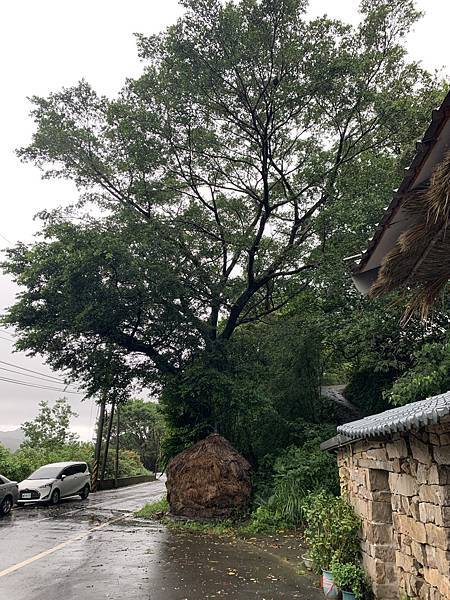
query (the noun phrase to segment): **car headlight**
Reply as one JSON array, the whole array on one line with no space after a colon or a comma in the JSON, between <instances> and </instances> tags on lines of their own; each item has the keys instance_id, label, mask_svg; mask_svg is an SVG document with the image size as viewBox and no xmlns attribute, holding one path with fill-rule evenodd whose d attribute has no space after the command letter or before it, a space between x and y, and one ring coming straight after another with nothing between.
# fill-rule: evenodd
<instances>
[{"instance_id":1,"label":"car headlight","mask_svg":"<svg viewBox=\"0 0 450 600\"><path fill-rule=\"evenodd\" d=\"M50 488L52 484L44 484L46 485L39 486L38 489L42 490L45 489Z\"/></svg>"}]
</instances>

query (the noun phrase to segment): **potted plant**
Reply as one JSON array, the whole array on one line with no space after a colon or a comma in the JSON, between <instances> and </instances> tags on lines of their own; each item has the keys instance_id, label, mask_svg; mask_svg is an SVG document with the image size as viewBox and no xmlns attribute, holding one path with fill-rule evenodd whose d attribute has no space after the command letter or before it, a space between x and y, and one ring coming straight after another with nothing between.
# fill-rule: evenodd
<instances>
[{"instance_id":1,"label":"potted plant","mask_svg":"<svg viewBox=\"0 0 450 600\"><path fill-rule=\"evenodd\" d=\"M349 563L341 563L338 558L334 558L331 565L331 571L335 585L342 590L342 600L362 600L364 596L364 591L366 586L365 573L359 564Z\"/></svg>"},{"instance_id":2,"label":"potted plant","mask_svg":"<svg viewBox=\"0 0 450 600\"><path fill-rule=\"evenodd\" d=\"M314 566L314 563L312 559L308 554L304 554L303 556L302 554L302 559L306 568L309 570L313 570Z\"/></svg>"},{"instance_id":3,"label":"potted plant","mask_svg":"<svg viewBox=\"0 0 450 600\"><path fill-rule=\"evenodd\" d=\"M302 557L303 563L308 570L308 571L312 571L314 567L314 563L313 559L308 555L310 554L303 554Z\"/></svg>"},{"instance_id":4,"label":"potted plant","mask_svg":"<svg viewBox=\"0 0 450 600\"><path fill-rule=\"evenodd\" d=\"M359 555L359 548L358 535L360 523L351 506L341 497L337 497L321 492L310 496L306 499L304 508L307 526L305 530L305 540L309 546L309 556L312 560L316 571L322 571L322 585L325 596L329 598L338 598L339 590L334 581L331 566L333 559L337 554L341 563L357 563Z\"/></svg>"}]
</instances>

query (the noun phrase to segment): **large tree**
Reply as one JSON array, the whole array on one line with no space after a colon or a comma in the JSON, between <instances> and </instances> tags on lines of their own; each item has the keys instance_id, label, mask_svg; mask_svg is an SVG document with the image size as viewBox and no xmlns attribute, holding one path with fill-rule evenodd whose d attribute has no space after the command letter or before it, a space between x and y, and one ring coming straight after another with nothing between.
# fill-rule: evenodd
<instances>
[{"instance_id":1,"label":"large tree","mask_svg":"<svg viewBox=\"0 0 450 600\"><path fill-rule=\"evenodd\" d=\"M98 96L86 82L43 98L33 97L36 132L30 145L20 151L22 157L42 167L46 177L72 178L83 193L78 208L45 215L44 239L30 246L20 245L10 251L6 268L25 289L5 320L19 329L19 348L44 353L52 364L86 380L90 392L110 386L123 387L136 378L148 385L164 377L179 374L197 358L205 374L223 364L222 349L240 326L261 320L281 308L310 285L334 229L329 222L336 210L342 232L350 226L345 216L352 208L348 187L353 168L358 174L374 158L388 162L422 130L429 109L440 92L437 83L406 56L403 39L418 16L411 0L361 0L361 23L355 27L327 18L307 19L305 0L243 0L223 3L218 0L184 0L185 14L176 24L153 38L138 36L139 53L145 64L143 76L128 82L116 100ZM94 203L105 216L83 217L83 208Z\"/></svg>"},{"instance_id":2,"label":"large tree","mask_svg":"<svg viewBox=\"0 0 450 600\"><path fill-rule=\"evenodd\" d=\"M21 447L39 448L55 450L67 444L75 443L78 439L78 435L70 431L70 423L71 419L78 416L72 409L66 398L60 398L51 407L47 401L41 401L39 405L39 412L35 419L31 421L24 422L21 427L25 435L25 440Z\"/></svg>"},{"instance_id":3,"label":"large tree","mask_svg":"<svg viewBox=\"0 0 450 600\"><path fill-rule=\"evenodd\" d=\"M119 407L120 413L119 419L120 427L119 444L122 449L136 452L145 468L155 472L164 466L161 460L161 445L165 430L165 425L163 417L157 404L139 399L131 399ZM117 409L113 415L111 446L115 446L117 442L116 436L117 420ZM111 415L107 416L105 429L107 429Z\"/></svg>"}]
</instances>

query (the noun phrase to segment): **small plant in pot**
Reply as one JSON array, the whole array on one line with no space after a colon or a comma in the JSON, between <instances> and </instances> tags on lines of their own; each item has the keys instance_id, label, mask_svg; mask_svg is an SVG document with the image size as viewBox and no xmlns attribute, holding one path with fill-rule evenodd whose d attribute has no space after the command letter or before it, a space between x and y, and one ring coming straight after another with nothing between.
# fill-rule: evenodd
<instances>
[{"instance_id":1,"label":"small plant in pot","mask_svg":"<svg viewBox=\"0 0 450 600\"><path fill-rule=\"evenodd\" d=\"M331 571L335 585L342 590L342 600L363 600L366 587L365 573L359 564L349 563L342 563L336 556L331 563Z\"/></svg>"},{"instance_id":2,"label":"small plant in pot","mask_svg":"<svg viewBox=\"0 0 450 600\"><path fill-rule=\"evenodd\" d=\"M322 572L322 583L324 594L329 598L338 598L339 590L333 579L331 568L333 559L337 553L341 562L354 564L358 562L359 552L358 534L360 523L351 506L341 497L336 497L322 492L309 496L305 502L304 508L307 526L305 530L305 539L309 546L309 556L313 562L316 572Z\"/></svg>"},{"instance_id":3,"label":"small plant in pot","mask_svg":"<svg viewBox=\"0 0 450 600\"><path fill-rule=\"evenodd\" d=\"M308 554L303 554L302 557L305 567L309 570L313 570L314 566L314 563L312 559Z\"/></svg>"}]
</instances>

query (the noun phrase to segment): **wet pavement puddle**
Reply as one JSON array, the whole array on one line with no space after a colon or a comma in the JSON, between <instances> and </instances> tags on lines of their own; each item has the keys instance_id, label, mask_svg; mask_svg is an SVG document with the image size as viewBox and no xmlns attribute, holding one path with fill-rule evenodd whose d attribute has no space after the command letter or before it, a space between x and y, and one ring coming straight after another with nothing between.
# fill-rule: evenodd
<instances>
[{"instance_id":1,"label":"wet pavement puddle","mask_svg":"<svg viewBox=\"0 0 450 600\"><path fill-rule=\"evenodd\" d=\"M278 546L292 542L284 540L269 545L254 539L247 541L170 530L161 524L133 518L133 512L147 502L160 497L164 490L162 484L155 482L130 489L98 494L87 502L66 501L56 508L21 508L6 519L0 520L0 538L8 551L0 555L0 600L125 600L202 600L226 598L236 600L258 599L263 600L280 600L287 599L318 600L323 597L312 579L298 574L298 553L295 548L291 560L285 560L286 553L278 553Z\"/></svg>"}]
</instances>

